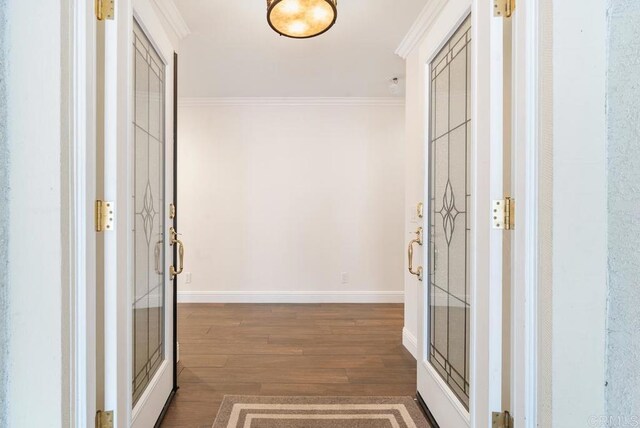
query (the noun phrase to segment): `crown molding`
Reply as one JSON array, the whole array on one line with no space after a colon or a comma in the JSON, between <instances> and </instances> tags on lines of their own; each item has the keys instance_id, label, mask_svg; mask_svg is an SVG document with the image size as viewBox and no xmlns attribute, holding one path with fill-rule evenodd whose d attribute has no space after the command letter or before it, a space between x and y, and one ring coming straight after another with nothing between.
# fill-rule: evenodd
<instances>
[{"instance_id":1,"label":"crown molding","mask_svg":"<svg viewBox=\"0 0 640 428\"><path fill-rule=\"evenodd\" d=\"M155 0L155 3L158 8L175 33L179 40L180 40L189 35L191 32L183 17L175 4L173 0Z\"/></svg>"},{"instance_id":2,"label":"crown molding","mask_svg":"<svg viewBox=\"0 0 640 428\"><path fill-rule=\"evenodd\" d=\"M425 34L430 28L444 7L448 2L448 0L429 0L413 24L396 50L395 53L403 59L406 59L411 52L417 45Z\"/></svg>"},{"instance_id":3,"label":"crown molding","mask_svg":"<svg viewBox=\"0 0 640 428\"><path fill-rule=\"evenodd\" d=\"M228 97L224 98L179 98L178 105L182 107L207 106L402 106L406 103L403 97Z\"/></svg>"}]
</instances>

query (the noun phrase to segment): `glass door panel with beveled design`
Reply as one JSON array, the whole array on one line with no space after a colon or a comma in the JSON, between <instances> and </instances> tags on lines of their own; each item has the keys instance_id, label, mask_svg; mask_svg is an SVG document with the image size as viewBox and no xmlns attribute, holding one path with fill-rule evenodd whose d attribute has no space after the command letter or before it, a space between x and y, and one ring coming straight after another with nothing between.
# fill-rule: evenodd
<instances>
[{"instance_id":1,"label":"glass door panel with beveled design","mask_svg":"<svg viewBox=\"0 0 640 428\"><path fill-rule=\"evenodd\" d=\"M133 128L134 162L134 191L132 195L135 213L134 236L134 278L132 302L133 320L133 376L132 383L134 407L165 359L164 347L165 343L164 325L165 321L165 296L166 290L165 267L166 226L164 220L165 161L164 96L162 89L165 85L164 63L138 24L134 21L134 107Z\"/></svg>"},{"instance_id":2,"label":"glass door panel with beveled design","mask_svg":"<svg viewBox=\"0 0 640 428\"><path fill-rule=\"evenodd\" d=\"M428 273L429 323L428 361L464 406L469 409L469 356L470 320L469 267L470 209L471 185L469 172L471 139L471 94L470 79L471 37L470 18L467 18L430 64L431 78L431 114L429 136L430 163L429 242L430 260Z\"/></svg>"}]
</instances>

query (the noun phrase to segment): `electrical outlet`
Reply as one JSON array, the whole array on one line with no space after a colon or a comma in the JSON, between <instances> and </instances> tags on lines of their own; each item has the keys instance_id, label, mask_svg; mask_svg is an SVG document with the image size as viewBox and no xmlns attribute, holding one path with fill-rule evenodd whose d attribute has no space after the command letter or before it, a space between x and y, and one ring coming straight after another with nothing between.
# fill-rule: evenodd
<instances>
[{"instance_id":1,"label":"electrical outlet","mask_svg":"<svg viewBox=\"0 0 640 428\"><path fill-rule=\"evenodd\" d=\"M191 272L187 272L185 276L185 282L186 284L190 284L192 281L192 276Z\"/></svg>"},{"instance_id":2,"label":"electrical outlet","mask_svg":"<svg viewBox=\"0 0 640 428\"><path fill-rule=\"evenodd\" d=\"M342 272L341 275L341 280L342 284L348 284L349 282L349 274L346 272Z\"/></svg>"}]
</instances>

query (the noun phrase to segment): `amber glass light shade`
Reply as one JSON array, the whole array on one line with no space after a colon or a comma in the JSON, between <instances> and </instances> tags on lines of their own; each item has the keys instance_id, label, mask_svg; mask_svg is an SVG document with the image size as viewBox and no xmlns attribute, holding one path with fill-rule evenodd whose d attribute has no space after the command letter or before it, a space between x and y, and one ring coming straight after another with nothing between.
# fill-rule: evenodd
<instances>
[{"instance_id":1,"label":"amber glass light shade","mask_svg":"<svg viewBox=\"0 0 640 428\"><path fill-rule=\"evenodd\" d=\"M273 30L282 35L293 38L308 38L320 35L330 29L337 19L337 0L267 0L268 11L267 12L267 19Z\"/></svg>"}]
</instances>

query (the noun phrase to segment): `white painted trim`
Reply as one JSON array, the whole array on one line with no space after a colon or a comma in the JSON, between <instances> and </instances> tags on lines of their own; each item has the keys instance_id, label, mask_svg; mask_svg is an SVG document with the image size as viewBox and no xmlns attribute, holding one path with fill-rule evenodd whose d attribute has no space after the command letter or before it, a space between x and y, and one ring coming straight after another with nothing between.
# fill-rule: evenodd
<instances>
[{"instance_id":1,"label":"white painted trim","mask_svg":"<svg viewBox=\"0 0 640 428\"><path fill-rule=\"evenodd\" d=\"M157 400L153 400L152 393L156 388L161 388L164 390L172 388L173 375L167 371L173 371L173 366L166 358L161 364L156 373L143 393L136 405L132 411L132 415L131 428L141 421L155 421L161 413L165 403Z\"/></svg>"},{"instance_id":2,"label":"white painted trim","mask_svg":"<svg viewBox=\"0 0 640 428\"><path fill-rule=\"evenodd\" d=\"M538 45L539 23L537 2L525 3L515 16L513 36L514 58L514 172L514 194L519 211L518 220L518 227L515 231L513 258L512 327L512 368L511 409L516 425L531 428L537 427L537 365L538 349L537 342L538 272L539 268L538 219L539 206L538 201L538 131L539 77L538 70L539 54Z\"/></svg>"},{"instance_id":3,"label":"white painted trim","mask_svg":"<svg viewBox=\"0 0 640 428\"><path fill-rule=\"evenodd\" d=\"M396 50L395 53L403 59L407 58L411 52L419 43L437 18L444 7L447 4L448 0L429 0L422 10L406 35Z\"/></svg>"},{"instance_id":4,"label":"white painted trim","mask_svg":"<svg viewBox=\"0 0 640 428\"><path fill-rule=\"evenodd\" d=\"M471 417L470 413L463 405L442 377L430 363L423 361L418 364L419 369L423 370L425 375L418 380L418 384L419 390L424 397L429 397L431 406L429 408L437 422L444 421L448 421L446 427L470 426L471 422ZM432 413L436 410L440 413Z\"/></svg>"},{"instance_id":5,"label":"white painted trim","mask_svg":"<svg viewBox=\"0 0 640 428\"><path fill-rule=\"evenodd\" d=\"M180 98L178 103L179 107L210 106L404 106L406 100L402 97L286 97L282 98L278 97L252 97L204 98Z\"/></svg>"},{"instance_id":6,"label":"white painted trim","mask_svg":"<svg viewBox=\"0 0 640 428\"><path fill-rule=\"evenodd\" d=\"M411 354L414 358L418 359L418 346L417 339L412 333L408 331L405 326L402 331L402 341L403 345Z\"/></svg>"},{"instance_id":7,"label":"white painted trim","mask_svg":"<svg viewBox=\"0 0 640 428\"><path fill-rule=\"evenodd\" d=\"M178 303L185 303L403 303L405 294L401 291L360 292L356 291L352 292L330 291L325 292L267 291L252 292L242 291L178 291Z\"/></svg>"},{"instance_id":8,"label":"white painted trim","mask_svg":"<svg viewBox=\"0 0 640 428\"><path fill-rule=\"evenodd\" d=\"M70 360L70 427L83 427L92 425L95 419L96 405L96 341L95 337L96 319L94 308L96 304L96 244L92 221L96 187L95 180L96 169L95 160L95 107L96 103L95 82L96 69L95 64L95 21L93 9L87 1L75 0L70 5L71 20L70 41L71 80L69 112L71 117L70 128L70 166L69 183L70 209L69 228L71 235L69 242L69 252L71 281L70 300L71 315L69 328L70 340L69 356Z\"/></svg>"},{"instance_id":9,"label":"white painted trim","mask_svg":"<svg viewBox=\"0 0 640 428\"><path fill-rule=\"evenodd\" d=\"M171 27L179 41L180 40L191 34L191 31L179 10L173 0L154 0L157 7Z\"/></svg>"}]
</instances>

